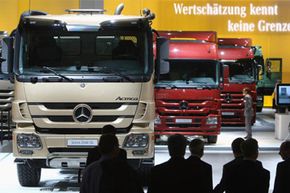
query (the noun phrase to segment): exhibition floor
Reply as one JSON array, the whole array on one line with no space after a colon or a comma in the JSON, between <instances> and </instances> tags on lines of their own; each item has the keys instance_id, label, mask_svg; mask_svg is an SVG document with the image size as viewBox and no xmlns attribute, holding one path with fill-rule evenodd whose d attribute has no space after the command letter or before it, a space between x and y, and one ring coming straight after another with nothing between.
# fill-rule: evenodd
<instances>
[{"instance_id":1,"label":"exhibition floor","mask_svg":"<svg viewBox=\"0 0 290 193\"><path fill-rule=\"evenodd\" d=\"M40 187L34 188L29 188L21 187L18 182L17 175L16 166L13 162L14 158L11 152L11 143L7 142L0 146L0 166L1 170L0 175L0 193L4 193L9 192L16 193L48 192L52 191L55 192L78 192L77 176L77 172L72 170L43 169L42 172ZM271 172L270 193L273 188L273 183L275 175L276 164L282 160L278 154L278 150L282 140L275 139L275 132L274 128L275 124L274 117L274 113L272 109L265 109L263 112L258 114L256 123L253 128L253 137L258 140L260 148L260 154L258 159L263 162L263 166ZM222 172L222 166L233 158L230 147L232 140L236 138L245 136L244 127L223 127L221 135L219 136L217 144L206 145L204 157L202 159L211 164L213 168L213 182L215 186L219 182ZM158 145L155 152L156 164L161 163L169 159L167 148L166 146ZM187 151L186 157L190 156L188 151Z\"/></svg>"}]
</instances>

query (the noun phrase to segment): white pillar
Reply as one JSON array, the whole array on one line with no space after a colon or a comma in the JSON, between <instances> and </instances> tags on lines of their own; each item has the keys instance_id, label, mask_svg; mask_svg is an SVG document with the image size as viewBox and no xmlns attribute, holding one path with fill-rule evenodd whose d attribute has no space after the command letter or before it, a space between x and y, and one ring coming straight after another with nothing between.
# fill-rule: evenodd
<instances>
[{"instance_id":1,"label":"white pillar","mask_svg":"<svg viewBox=\"0 0 290 193\"><path fill-rule=\"evenodd\" d=\"M290 114L288 113L275 113L275 138L281 140L286 140L289 136L290 116Z\"/></svg>"}]
</instances>

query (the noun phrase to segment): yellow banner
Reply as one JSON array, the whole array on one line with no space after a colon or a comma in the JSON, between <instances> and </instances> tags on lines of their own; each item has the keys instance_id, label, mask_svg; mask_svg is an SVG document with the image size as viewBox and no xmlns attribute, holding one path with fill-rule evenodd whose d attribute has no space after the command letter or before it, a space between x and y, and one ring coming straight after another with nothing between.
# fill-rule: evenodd
<instances>
[{"instance_id":1,"label":"yellow banner","mask_svg":"<svg viewBox=\"0 0 290 193\"><path fill-rule=\"evenodd\" d=\"M19 21L19 18L21 14L25 11L32 10L38 10L46 12L52 14L58 14L65 13L65 9L74 8L79 8L79 0L0 0L0 31L6 31L10 32L14 29L15 29Z\"/></svg>"}]
</instances>

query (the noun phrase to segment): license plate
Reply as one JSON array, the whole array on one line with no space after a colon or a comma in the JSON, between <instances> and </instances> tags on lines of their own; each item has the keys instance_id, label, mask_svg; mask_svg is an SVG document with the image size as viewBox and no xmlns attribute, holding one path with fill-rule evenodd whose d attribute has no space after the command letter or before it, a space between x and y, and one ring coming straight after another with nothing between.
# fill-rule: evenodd
<instances>
[{"instance_id":1,"label":"license plate","mask_svg":"<svg viewBox=\"0 0 290 193\"><path fill-rule=\"evenodd\" d=\"M234 115L234 112L222 112L222 115Z\"/></svg>"},{"instance_id":2,"label":"license plate","mask_svg":"<svg viewBox=\"0 0 290 193\"><path fill-rule=\"evenodd\" d=\"M97 146L97 140L93 139L95 140L82 140L70 139L67 141L67 145L70 146Z\"/></svg>"},{"instance_id":3,"label":"license plate","mask_svg":"<svg viewBox=\"0 0 290 193\"><path fill-rule=\"evenodd\" d=\"M192 123L192 119L176 119L175 122L178 123L184 123L185 124Z\"/></svg>"}]
</instances>

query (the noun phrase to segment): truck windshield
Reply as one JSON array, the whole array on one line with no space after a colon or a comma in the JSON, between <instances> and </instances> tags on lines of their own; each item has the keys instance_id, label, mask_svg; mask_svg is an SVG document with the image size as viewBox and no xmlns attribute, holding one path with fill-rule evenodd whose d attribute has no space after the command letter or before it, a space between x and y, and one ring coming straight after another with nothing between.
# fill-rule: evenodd
<instances>
[{"instance_id":1,"label":"truck windshield","mask_svg":"<svg viewBox=\"0 0 290 193\"><path fill-rule=\"evenodd\" d=\"M256 77L255 73L256 71L255 66L255 62L254 64L253 60L249 59L250 60L238 60L234 62L225 62L225 64L229 65L229 81L233 83L249 83L254 82Z\"/></svg>"},{"instance_id":2,"label":"truck windshield","mask_svg":"<svg viewBox=\"0 0 290 193\"><path fill-rule=\"evenodd\" d=\"M166 87L182 87L180 88L189 87L217 87L219 82L219 64L217 61L207 60L170 60L167 68L167 72L160 75L160 80L157 85L161 87L165 86ZM160 67L163 68L165 67Z\"/></svg>"},{"instance_id":3,"label":"truck windshield","mask_svg":"<svg viewBox=\"0 0 290 193\"><path fill-rule=\"evenodd\" d=\"M31 28L23 31L20 35L19 66L18 70L20 75L38 75L44 73L51 73L51 71L46 70L42 67L47 67L62 75L69 76L73 76L89 74L89 76L116 76L120 74L127 76L133 76L127 80L141 79L139 78L150 74L149 62L148 55L149 57L148 39L146 36L146 32L131 28L127 30L123 28L121 29L114 28L90 32L83 31L75 32L71 32L64 30L56 29L46 30Z\"/></svg>"}]
</instances>

